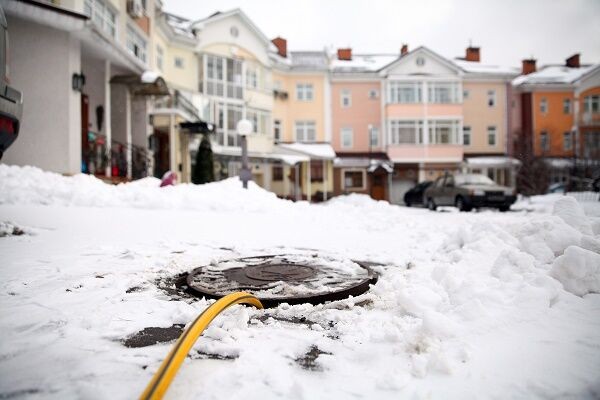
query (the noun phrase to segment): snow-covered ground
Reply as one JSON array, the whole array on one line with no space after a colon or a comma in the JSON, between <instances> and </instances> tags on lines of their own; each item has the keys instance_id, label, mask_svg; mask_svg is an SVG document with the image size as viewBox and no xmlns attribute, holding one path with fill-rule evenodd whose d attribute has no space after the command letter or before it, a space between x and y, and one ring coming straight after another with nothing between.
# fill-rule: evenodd
<instances>
[{"instance_id":1,"label":"snow-covered ground","mask_svg":"<svg viewBox=\"0 0 600 400\"><path fill-rule=\"evenodd\" d=\"M203 300L175 299L156 285L157 281L211 261L254 255L305 251L346 258L381 262L379 281L368 293L353 299L322 305L283 306L262 311L236 305L218 317L201 337L167 393L167 398L244 399L449 398L599 398L600 388L600 202L581 204L569 196L543 196L520 202L510 214L491 211L460 213L451 208L440 212L394 206L357 195L339 197L319 206L285 201L253 185L245 192L237 179L202 186L182 185L160 189L155 178L112 187L88 176L63 177L36 169L0 166L0 288L0 398L133 398L139 395L170 348L170 343L138 348L126 348L122 341L146 327L166 327L190 322L211 302ZM308 355L319 356L309 370L296 361Z\"/></svg>"}]
</instances>

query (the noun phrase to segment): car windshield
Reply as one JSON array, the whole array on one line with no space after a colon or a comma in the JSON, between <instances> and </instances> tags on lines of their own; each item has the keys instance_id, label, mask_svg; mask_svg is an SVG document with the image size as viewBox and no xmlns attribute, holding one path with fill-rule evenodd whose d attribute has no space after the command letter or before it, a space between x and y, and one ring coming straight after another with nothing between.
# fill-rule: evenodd
<instances>
[{"instance_id":1,"label":"car windshield","mask_svg":"<svg viewBox=\"0 0 600 400\"><path fill-rule=\"evenodd\" d=\"M464 174L460 175L455 175L455 184L458 185L495 185L496 183L488 177L484 175L480 174Z\"/></svg>"}]
</instances>

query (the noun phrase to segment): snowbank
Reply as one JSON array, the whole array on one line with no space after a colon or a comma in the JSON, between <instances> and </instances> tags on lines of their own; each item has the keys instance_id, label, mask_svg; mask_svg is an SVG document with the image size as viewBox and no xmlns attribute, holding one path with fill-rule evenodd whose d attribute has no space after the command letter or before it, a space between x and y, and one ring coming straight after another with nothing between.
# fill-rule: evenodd
<instances>
[{"instance_id":1,"label":"snowbank","mask_svg":"<svg viewBox=\"0 0 600 400\"><path fill-rule=\"evenodd\" d=\"M563 284L564 288L574 294L581 296L591 293L600 293L600 254L575 246L571 246L566 249L565 253L557 258L553 264L551 274Z\"/></svg>"},{"instance_id":2,"label":"snowbank","mask_svg":"<svg viewBox=\"0 0 600 400\"><path fill-rule=\"evenodd\" d=\"M147 178L127 183L116 185L107 184L91 175L81 174L70 177L44 171L34 167L9 166L0 164L0 204L33 204L90 207L124 207L164 209L209 210L213 209L258 212L281 206L288 202L280 200L273 194L250 182L248 191L243 189L240 181L236 177L219 182L203 185L183 184L159 188L160 180L153 178Z\"/></svg>"}]
</instances>

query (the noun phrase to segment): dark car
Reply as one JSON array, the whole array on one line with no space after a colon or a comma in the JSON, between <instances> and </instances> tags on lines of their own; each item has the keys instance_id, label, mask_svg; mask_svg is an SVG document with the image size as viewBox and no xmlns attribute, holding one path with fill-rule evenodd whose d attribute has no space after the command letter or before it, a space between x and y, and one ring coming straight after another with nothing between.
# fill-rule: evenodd
<instances>
[{"instance_id":1,"label":"dark car","mask_svg":"<svg viewBox=\"0 0 600 400\"><path fill-rule=\"evenodd\" d=\"M404 203L409 207L413 205L425 205L426 203L424 199L424 193L427 188L434 183L431 181L424 181L419 183L415 186L406 192L404 196Z\"/></svg>"},{"instance_id":2,"label":"dark car","mask_svg":"<svg viewBox=\"0 0 600 400\"><path fill-rule=\"evenodd\" d=\"M3 9L0 6L0 160L4 152L14 142L17 137L19 130L22 111L22 96L20 92L7 85L8 79L8 60L7 56L8 44L8 26Z\"/></svg>"},{"instance_id":3,"label":"dark car","mask_svg":"<svg viewBox=\"0 0 600 400\"><path fill-rule=\"evenodd\" d=\"M425 192L425 196L427 203L429 209L434 210L439 206L455 206L461 211L469 211L474 208L485 207L490 207L497 208L503 212L509 210L510 206L516 201L516 193L514 189L496 184L493 180L482 174L447 174L437 179Z\"/></svg>"}]
</instances>

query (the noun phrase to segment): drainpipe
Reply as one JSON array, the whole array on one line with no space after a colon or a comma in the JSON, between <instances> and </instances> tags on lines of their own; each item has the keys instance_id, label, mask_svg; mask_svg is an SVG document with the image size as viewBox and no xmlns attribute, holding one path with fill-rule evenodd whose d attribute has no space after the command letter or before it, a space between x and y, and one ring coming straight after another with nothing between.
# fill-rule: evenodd
<instances>
[{"instance_id":1,"label":"drainpipe","mask_svg":"<svg viewBox=\"0 0 600 400\"><path fill-rule=\"evenodd\" d=\"M108 161L105 173L106 177L111 177L112 173L112 156L111 149L112 131L111 100L111 87L110 83L111 71L111 64L109 60L105 60L104 94L105 113L104 120L104 124L106 140L106 149Z\"/></svg>"}]
</instances>

